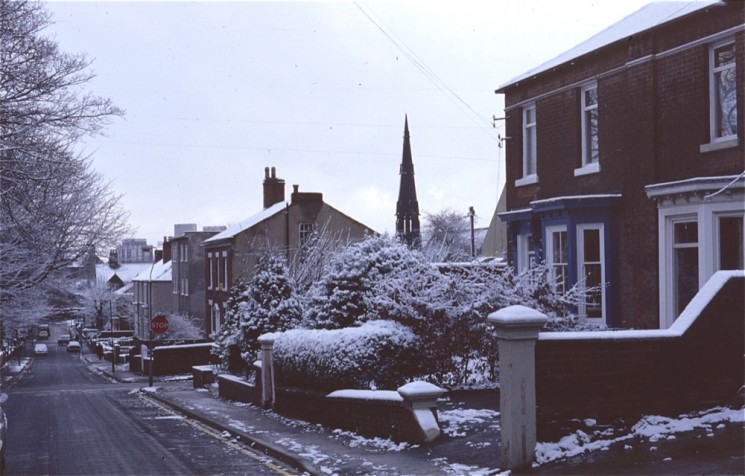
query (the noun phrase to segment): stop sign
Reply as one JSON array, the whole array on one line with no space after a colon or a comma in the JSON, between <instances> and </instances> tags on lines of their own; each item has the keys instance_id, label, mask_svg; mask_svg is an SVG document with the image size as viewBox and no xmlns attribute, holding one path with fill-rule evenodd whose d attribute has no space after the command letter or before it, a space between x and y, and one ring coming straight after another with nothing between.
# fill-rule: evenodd
<instances>
[{"instance_id":1,"label":"stop sign","mask_svg":"<svg viewBox=\"0 0 745 476\"><path fill-rule=\"evenodd\" d=\"M152 332L156 334L161 334L167 332L169 327L167 318L164 316L156 316L151 320L150 327Z\"/></svg>"}]
</instances>

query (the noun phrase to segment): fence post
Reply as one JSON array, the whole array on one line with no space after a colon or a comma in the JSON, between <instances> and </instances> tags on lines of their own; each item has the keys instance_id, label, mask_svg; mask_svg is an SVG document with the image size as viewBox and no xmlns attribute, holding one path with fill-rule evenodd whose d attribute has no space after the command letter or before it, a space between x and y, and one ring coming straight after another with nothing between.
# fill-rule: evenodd
<instances>
[{"instance_id":1,"label":"fence post","mask_svg":"<svg viewBox=\"0 0 745 476\"><path fill-rule=\"evenodd\" d=\"M273 361L273 350L274 336L270 334L266 334L259 337L258 341L261 346L261 406L264 408L272 408L274 401L274 381L272 359Z\"/></svg>"},{"instance_id":2,"label":"fence post","mask_svg":"<svg viewBox=\"0 0 745 476\"><path fill-rule=\"evenodd\" d=\"M547 318L544 314L524 306L517 305L507 307L489 315L487 320L495 326L498 340L500 384L501 442L501 468L510 470L530 465L534 459L536 439L535 350L535 346L540 329L546 324Z\"/></svg>"}]
</instances>

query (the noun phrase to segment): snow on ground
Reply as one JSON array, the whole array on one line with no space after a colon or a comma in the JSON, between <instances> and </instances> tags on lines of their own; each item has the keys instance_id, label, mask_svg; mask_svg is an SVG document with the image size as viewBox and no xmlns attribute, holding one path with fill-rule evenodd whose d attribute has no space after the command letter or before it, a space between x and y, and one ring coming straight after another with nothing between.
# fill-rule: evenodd
<instances>
[{"instance_id":1,"label":"snow on ground","mask_svg":"<svg viewBox=\"0 0 745 476\"><path fill-rule=\"evenodd\" d=\"M633 440L646 440L653 442L665 439L675 439L675 433L687 432L699 429L706 430L708 436L713 436L713 429L721 426L725 423L745 423L745 409L734 409L723 407L716 407L707 410L681 415L675 418L653 415L643 417L631 428L629 433L618 436L612 436L617 432L608 428L588 433L581 430L566 436L556 443L538 443L536 447L534 467L550 462L567 458L588 452L599 450L607 450L612 444ZM585 424L591 426L596 423L589 419ZM630 445L626 443L625 448L630 449Z\"/></svg>"},{"instance_id":2,"label":"snow on ground","mask_svg":"<svg viewBox=\"0 0 745 476\"><path fill-rule=\"evenodd\" d=\"M494 422L491 426L498 431L499 426L495 419L499 416L499 412L487 409L455 409L457 410L438 411L438 417L443 433L451 437L459 437L466 436L467 432L472 428L474 424L481 424L493 420Z\"/></svg>"}]
</instances>

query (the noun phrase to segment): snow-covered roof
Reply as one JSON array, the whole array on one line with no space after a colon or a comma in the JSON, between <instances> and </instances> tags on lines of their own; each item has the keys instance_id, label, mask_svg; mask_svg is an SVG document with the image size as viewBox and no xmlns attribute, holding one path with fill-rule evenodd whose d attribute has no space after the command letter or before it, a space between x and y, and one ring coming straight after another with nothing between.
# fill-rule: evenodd
<instances>
[{"instance_id":1,"label":"snow-covered roof","mask_svg":"<svg viewBox=\"0 0 745 476\"><path fill-rule=\"evenodd\" d=\"M286 202L279 202L248 218L235 225L232 226L208 239L203 242L206 243L210 243L232 238L241 232L249 229L274 215L278 213L286 208Z\"/></svg>"},{"instance_id":2,"label":"snow-covered roof","mask_svg":"<svg viewBox=\"0 0 745 476\"><path fill-rule=\"evenodd\" d=\"M647 5L567 51L552 59L516 77L500 86L498 92L516 83L544 72L596 50L616 42L684 16L722 2L718 0L707 0L705 1L668 1L654 2Z\"/></svg>"},{"instance_id":3,"label":"snow-covered roof","mask_svg":"<svg viewBox=\"0 0 745 476\"><path fill-rule=\"evenodd\" d=\"M108 264L96 264L96 275L97 281L107 282L116 274L125 284L130 282L145 269L149 270L152 263L128 263L120 265L117 269L110 268Z\"/></svg>"},{"instance_id":4,"label":"snow-covered roof","mask_svg":"<svg viewBox=\"0 0 745 476\"><path fill-rule=\"evenodd\" d=\"M151 265L150 265L133 279L133 281L172 281L172 262L170 261L165 263L161 260Z\"/></svg>"}]
</instances>

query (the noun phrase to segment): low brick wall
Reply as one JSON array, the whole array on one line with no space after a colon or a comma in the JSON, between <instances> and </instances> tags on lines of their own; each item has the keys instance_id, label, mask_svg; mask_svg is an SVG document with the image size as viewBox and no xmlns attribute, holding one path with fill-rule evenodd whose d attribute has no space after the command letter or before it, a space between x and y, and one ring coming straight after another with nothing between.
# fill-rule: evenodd
<instances>
[{"instance_id":1,"label":"low brick wall","mask_svg":"<svg viewBox=\"0 0 745 476\"><path fill-rule=\"evenodd\" d=\"M670 329L645 331L554 333L541 333L536 345L536 397L539 439L554 436L571 418L594 418L602 420L651 414L673 415L694 409L736 402L738 389L745 384L745 274L720 273L712 279Z\"/></svg>"},{"instance_id":2,"label":"low brick wall","mask_svg":"<svg viewBox=\"0 0 745 476\"><path fill-rule=\"evenodd\" d=\"M211 384L215 381L212 365L198 365L192 367L192 373L193 389L201 388Z\"/></svg>"},{"instance_id":3,"label":"low brick wall","mask_svg":"<svg viewBox=\"0 0 745 476\"><path fill-rule=\"evenodd\" d=\"M256 386L239 377L228 374L218 374L217 378L220 397L230 400L246 403L260 404L260 389Z\"/></svg>"},{"instance_id":4,"label":"low brick wall","mask_svg":"<svg viewBox=\"0 0 745 476\"><path fill-rule=\"evenodd\" d=\"M413 414L399 394L394 391L380 391L381 398L357 398L348 396L338 397L331 396L318 392L304 389L280 387L275 389L276 399L272 410L289 417L301 419L326 426L355 432L363 436L389 438L395 441L404 441L414 443L424 443L422 429Z\"/></svg>"},{"instance_id":5,"label":"low brick wall","mask_svg":"<svg viewBox=\"0 0 745 476\"><path fill-rule=\"evenodd\" d=\"M191 367L195 365L205 365L217 363L216 357L211 354L212 343L202 343L198 344L190 344L154 347L154 362L153 375L171 375L176 374L191 373Z\"/></svg>"}]
</instances>

